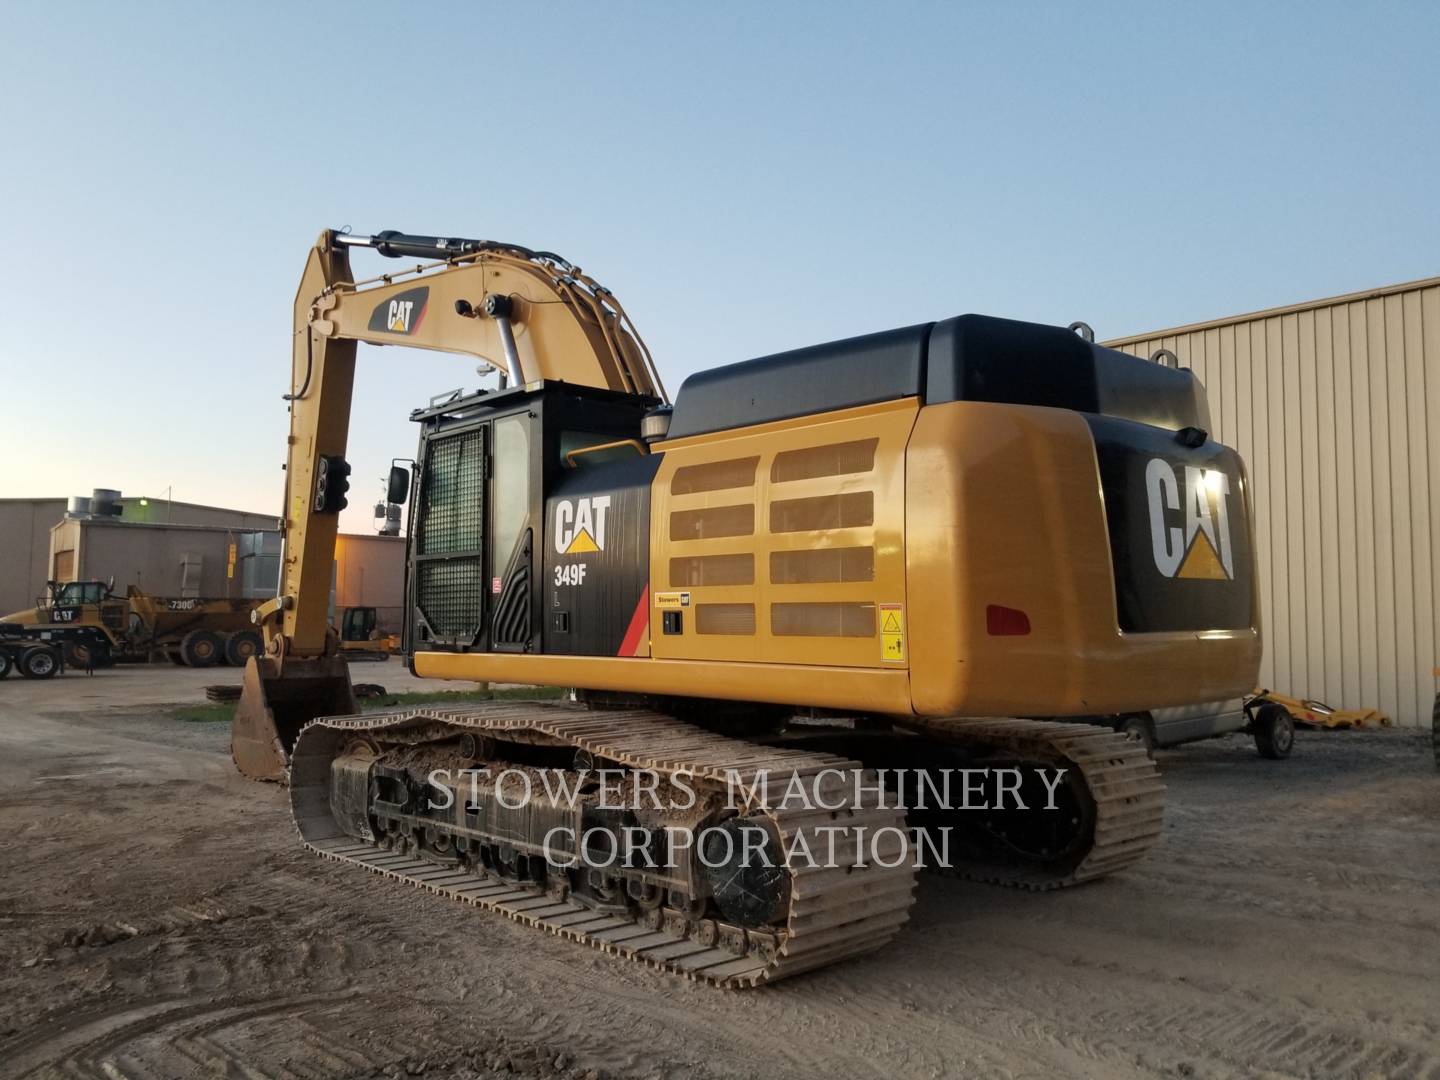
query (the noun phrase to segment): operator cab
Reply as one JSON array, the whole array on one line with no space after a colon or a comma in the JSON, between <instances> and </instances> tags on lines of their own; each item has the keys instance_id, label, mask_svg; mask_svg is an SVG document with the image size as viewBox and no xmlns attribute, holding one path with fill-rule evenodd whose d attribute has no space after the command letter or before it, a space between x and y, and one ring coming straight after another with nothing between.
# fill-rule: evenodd
<instances>
[{"instance_id":1,"label":"operator cab","mask_svg":"<svg viewBox=\"0 0 1440 1080\"><path fill-rule=\"evenodd\" d=\"M341 640L347 642L359 642L372 640L375 636L377 625L377 610L372 606L346 608L343 614L341 629Z\"/></svg>"},{"instance_id":2,"label":"operator cab","mask_svg":"<svg viewBox=\"0 0 1440 1080\"><path fill-rule=\"evenodd\" d=\"M102 626L113 635L123 635L129 614L128 602L113 596L113 579L108 582L95 581L47 582L47 597L37 598L35 618L41 622L53 624Z\"/></svg>"},{"instance_id":3,"label":"operator cab","mask_svg":"<svg viewBox=\"0 0 1440 1080\"><path fill-rule=\"evenodd\" d=\"M615 595L644 591L644 565L634 549L647 542L649 483L655 467L640 439L642 417L660 402L653 398L545 380L498 391L452 396L411 413L421 432L407 534L407 611L404 651L590 652L614 654L615 623L631 616L604 615L600 588L594 589L596 611L581 613L567 605L580 592L554 580L557 537L595 553L597 572L604 576L605 550L627 553L624 572L609 584ZM602 473L604 496L586 495ZM626 507L627 495L645 506ZM607 542L605 528L616 523Z\"/></svg>"},{"instance_id":4,"label":"operator cab","mask_svg":"<svg viewBox=\"0 0 1440 1080\"><path fill-rule=\"evenodd\" d=\"M105 582L93 581L79 582L48 582L51 604L61 606L74 606L100 603L109 596L110 590Z\"/></svg>"}]
</instances>

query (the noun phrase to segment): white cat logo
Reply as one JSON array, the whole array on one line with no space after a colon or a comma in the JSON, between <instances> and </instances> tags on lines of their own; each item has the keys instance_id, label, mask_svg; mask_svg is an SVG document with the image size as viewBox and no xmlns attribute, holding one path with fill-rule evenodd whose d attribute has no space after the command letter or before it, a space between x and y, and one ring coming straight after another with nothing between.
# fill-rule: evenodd
<instances>
[{"instance_id":1,"label":"white cat logo","mask_svg":"<svg viewBox=\"0 0 1440 1080\"><path fill-rule=\"evenodd\" d=\"M1232 581L1234 574L1228 507L1229 479L1224 472L1189 466L1175 466L1157 457L1149 462L1145 474L1153 557L1157 569L1165 578ZM1169 524L1167 514L1181 510L1183 500L1184 525ZM1183 481L1176 470L1183 470Z\"/></svg>"},{"instance_id":2,"label":"white cat logo","mask_svg":"<svg viewBox=\"0 0 1440 1080\"><path fill-rule=\"evenodd\" d=\"M408 333L410 329L410 325L414 304L413 300L390 300L388 307L387 327L393 332Z\"/></svg>"},{"instance_id":3,"label":"white cat logo","mask_svg":"<svg viewBox=\"0 0 1440 1080\"><path fill-rule=\"evenodd\" d=\"M428 309L428 286L423 286L404 291L379 301L373 309L367 326L367 330L412 336L420 329Z\"/></svg>"},{"instance_id":4,"label":"white cat logo","mask_svg":"<svg viewBox=\"0 0 1440 1080\"><path fill-rule=\"evenodd\" d=\"M574 500L562 500L557 504L555 516L555 551L560 554L576 554L604 551L606 541L606 516L612 498L608 494Z\"/></svg>"}]
</instances>

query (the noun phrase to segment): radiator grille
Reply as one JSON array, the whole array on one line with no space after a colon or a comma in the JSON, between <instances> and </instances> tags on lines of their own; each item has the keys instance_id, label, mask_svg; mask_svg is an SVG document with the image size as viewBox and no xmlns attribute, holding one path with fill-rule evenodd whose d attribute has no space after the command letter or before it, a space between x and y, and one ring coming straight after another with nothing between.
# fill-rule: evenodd
<instances>
[{"instance_id":1,"label":"radiator grille","mask_svg":"<svg viewBox=\"0 0 1440 1080\"><path fill-rule=\"evenodd\" d=\"M774 551L770 557L770 577L773 584L864 582L874 581L874 546L849 547Z\"/></svg>"},{"instance_id":2,"label":"radiator grille","mask_svg":"<svg viewBox=\"0 0 1440 1080\"><path fill-rule=\"evenodd\" d=\"M739 635L753 635L755 631L755 609L753 604L736 604L698 604L696 610L696 629L699 634Z\"/></svg>"},{"instance_id":3,"label":"radiator grille","mask_svg":"<svg viewBox=\"0 0 1440 1080\"><path fill-rule=\"evenodd\" d=\"M704 463L679 468L672 479L671 490L675 495L699 493L745 487L753 487L759 456Z\"/></svg>"},{"instance_id":4,"label":"radiator grille","mask_svg":"<svg viewBox=\"0 0 1440 1080\"><path fill-rule=\"evenodd\" d=\"M875 636L875 604L866 602L817 602L813 603L776 603L771 605L772 634L779 636L869 637Z\"/></svg>"},{"instance_id":5,"label":"radiator grille","mask_svg":"<svg viewBox=\"0 0 1440 1080\"><path fill-rule=\"evenodd\" d=\"M770 503L770 527L772 532L824 531L872 526L874 522L874 494L871 490L793 499L775 500Z\"/></svg>"},{"instance_id":6,"label":"radiator grille","mask_svg":"<svg viewBox=\"0 0 1440 1080\"><path fill-rule=\"evenodd\" d=\"M671 588L695 587L700 586L752 585L754 581L754 554L743 553L671 558L669 572L669 584Z\"/></svg>"},{"instance_id":7,"label":"radiator grille","mask_svg":"<svg viewBox=\"0 0 1440 1080\"><path fill-rule=\"evenodd\" d=\"M780 452L775 456L771 470L771 482L783 482L869 472L873 471L878 438Z\"/></svg>"},{"instance_id":8,"label":"radiator grille","mask_svg":"<svg viewBox=\"0 0 1440 1080\"><path fill-rule=\"evenodd\" d=\"M728 505L689 510L672 511L670 518L670 537L671 541L712 539L753 534L755 514L754 505Z\"/></svg>"}]
</instances>

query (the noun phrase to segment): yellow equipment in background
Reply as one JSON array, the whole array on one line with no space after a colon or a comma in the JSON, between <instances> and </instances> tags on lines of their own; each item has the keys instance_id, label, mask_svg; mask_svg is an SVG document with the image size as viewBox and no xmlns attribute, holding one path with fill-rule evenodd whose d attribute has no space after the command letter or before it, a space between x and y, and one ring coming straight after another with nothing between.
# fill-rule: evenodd
<instances>
[{"instance_id":1,"label":"yellow equipment in background","mask_svg":"<svg viewBox=\"0 0 1440 1080\"><path fill-rule=\"evenodd\" d=\"M378 614L375 606L355 606L343 608L339 622L339 646L342 654L348 661L384 661L401 650L401 638L397 634L381 632L378 627Z\"/></svg>"},{"instance_id":2,"label":"yellow equipment in background","mask_svg":"<svg viewBox=\"0 0 1440 1080\"><path fill-rule=\"evenodd\" d=\"M47 583L47 595L37 599L35 607L0 617L0 621L28 632L66 630L76 634L67 644L67 662L74 666L106 667L118 660L144 661L167 657L178 664L201 668L223 663L242 667L262 650L261 632L251 627L251 613L262 601L248 599L150 596L132 584L123 597L114 594L111 583L96 581L51 582Z\"/></svg>"},{"instance_id":3,"label":"yellow equipment in background","mask_svg":"<svg viewBox=\"0 0 1440 1080\"><path fill-rule=\"evenodd\" d=\"M1275 703L1286 709L1296 724L1313 728L1342 729L1355 729L1389 727L1392 722L1388 715L1377 709L1338 709L1319 701L1311 699L1300 699L1261 689L1257 691L1247 704Z\"/></svg>"}]
</instances>

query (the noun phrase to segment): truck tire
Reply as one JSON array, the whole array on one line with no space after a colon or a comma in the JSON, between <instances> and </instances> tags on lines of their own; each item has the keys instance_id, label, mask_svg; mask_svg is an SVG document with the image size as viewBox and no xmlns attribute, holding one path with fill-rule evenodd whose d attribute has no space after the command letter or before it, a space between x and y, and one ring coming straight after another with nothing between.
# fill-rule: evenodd
<instances>
[{"instance_id":1,"label":"truck tire","mask_svg":"<svg viewBox=\"0 0 1440 1080\"><path fill-rule=\"evenodd\" d=\"M1265 758L1276 760L1287 758L1290 754L1294 744L1294 724L1289 712L1281 705L1271 702L1262 705L1257 709L1252 719L1251 728L1258 752Z\"/></svg>"},{"instance_id":2,"label":"truck tire","mask_svg":"<svg viewBox=\"0 0 1440 1080\"><path fill-rule=\"evenodd\" d=\"M58 650L50 646L34 646L21 654L18 667L25 677L35 679L47 679L53 677L61 668L61 658Z\"/></svg>"},{"instance_id":3,"label":"truck tire","mask_svg":"<svg viewBox=\"0 0 1440 1080\"><path fill-rule=\"evenodd\" d=\"M97 669L113 666L114 660L108 644L102 641L73 641L66 645L66 661L69 666L80 669L91 667Z\"/></svg>"},{"instance_id":4,"label":"truck tire","mask_svg":"<svg viewBox=\"0 0 1440 1080\"><path fill-rule=\"evenodd\" d=\"M1147 754L1153 755L1155 748L1155 734L1153 724L1150 718L1144 715L1137 714L1125 717L1119 724L1116 729L1120 734L1128 735L1139 740L1144 744Z\"/></svg>"},{"instance_id":5,"label":"truck tire","mask_svg":"<svg viewBox=\"0 0 1440 1080\"><path fill-rule=\"evenodd\" d=\"M258 632L251 630L241 630L228 635L224 644L224 651L226 662L234 667L244 667L250 657L260 655L263 650L263 638Z\"/></svg>"},{"instance_id":6,"label":"truck tire","mask_svg":"<svg viewBox=\"0 0 1440 1080\"><path fill-rule=\"evenodd\" d=\"M180 642L180 653L185 664L192 667L200 668L212 666L222 658L223 650L219 637L211 631L198 629L190 631Z\"/></svg>"},{"instance_id":7,"label":"truck tire","mask_svg":"<svg viewBox=\"0 0 1440 1080\"><path fill-rule=\"evenodd\" d=\"M1440 693L1437 693L1432 710L1432 751L1436 767L1440 770Z\"/></svg>"},{"instance_id":8,"label":"truck tire","mask_svg":"<svg viewBox=\"0 0 1440 1080\"><path fill-rule=\"evenodd\" d=\"M15 664L10 653L7 649L0 649L0 679L7 677Z\"/></svg>"}]
</instances>

